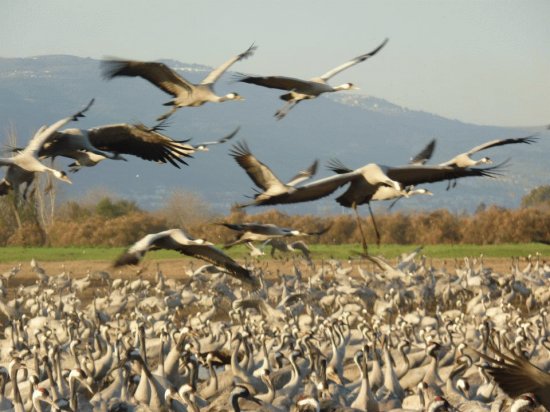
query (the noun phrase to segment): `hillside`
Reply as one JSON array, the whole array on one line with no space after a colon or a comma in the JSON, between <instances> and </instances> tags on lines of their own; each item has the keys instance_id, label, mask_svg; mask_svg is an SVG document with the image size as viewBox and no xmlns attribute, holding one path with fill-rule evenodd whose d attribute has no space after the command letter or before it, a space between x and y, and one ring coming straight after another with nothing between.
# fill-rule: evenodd
<instances>
[{"instance_id":1,"label":"hillside","mask_svg":"<svg viewBox=\"0 0 550 412\"><path fill-rule=\"evenodd\" d=\"M242 102L230 102L180 110L173 117L166 134L176 139L193 138L194 142L219 138L240 125L242 130L234 140L245 139L254 154L265 163L282 179L287 179L318 157L322 165L318 177L329 175L323 164L332 157L337 157L352 168L371 162L392 165L404 164L433 137L439 139L432 162L441 162L482 142L496 138L521 136L531 133L532 129L516 129L469 124L420 111L410 110L379 98L343 92L300 104L283 121L276 121L272 115L281 104L278 91L233 82L229 72L218 83L216 89L219 94L235 91L247 98ZM4 137L14 130L21 145L43 124L50 123L73 112L95 97L97 102L78 127L92 127L111 123L142 122L152 126L155 118L166 110L161 104L169 100L168 96L141 79L123 78L105 81L100 77L99 60L69 56L43 56L23 59L0 58L0 123ZM74 185L63 185L62 192L65 197L78 197L95 187L105 188L123 197L134 199L144 208L156 208L174 189L198 192L220 212L226 212L232 203L243 201L243 195L251 194L252 183L227 153L230 145L214 147L209 153L198 153L182 170L134 159L128 162L107 161L96 167L83 170L72 177ZM522 196L533 187L548 182L547 154L550 150L549 134L541 134L542 140L535 146L520 145L498 148L486 152L497 164L511 156L511 163L506 172L506 177L497 179L462 179L455 190L445 191L446 183L431 186L434 197L408 200L399 204L398 208L448 208L454 211L473 210L481 202L516 207ZM282 210L316 213L340 212L333 198L309 204L286 207ZM191 81L199 81L210 69L200 65L166 61ZM482 96L472 96L472 104ZM70 162L58 159L58 165Z\"/></svg>"}]
</instances>

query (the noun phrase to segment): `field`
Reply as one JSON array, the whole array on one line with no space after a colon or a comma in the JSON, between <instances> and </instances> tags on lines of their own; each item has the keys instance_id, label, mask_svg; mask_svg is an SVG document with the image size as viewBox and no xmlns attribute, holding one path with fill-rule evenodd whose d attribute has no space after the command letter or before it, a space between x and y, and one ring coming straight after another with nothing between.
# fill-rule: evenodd
<instances>
[{"instance_id":1,"label":"field","mask_svg":"<svg viewBox=\"0 0 550 412\"><path fill-rule=\"evenodd\" d=\"M19 263L23 263L24 268L33 257L51 273L58 273L62 263L67 270L71 270L79 275L83 275L83 271L74 269L81 268L95 270L108 270L112 261L125 249L121 248L81 247L59 248L35 247L5 247L0 249L0 274ZM509 268L512 257L525 257L539 252L544 260L550 258L550 246L537 243L526 243L524 244L475 245L431 245L425 246L422 253L429 259L434 266L438 267L450 260L459 259L466 257L476 257L483 253L485 263L497 270L505 270ZM358 254L362 247L358 244L334 245L320 245L310 245L313 261L320 262L326 259L349 259L358 258ZM163 267L168 273L172 272L169 268L182 269L181 262L197 261L175 252L162 250L148 253L145 258L143 265L147 266L154 262L161 262ZM369 248L370 253L394 261L400 254L412 252L418 246L410 245L382 245L378 247L372 244ZM243 246L237 246L228 250L228 254L238 260L249 258L248 249ZM292 255L277 252L275 261L283 265ZM265 248L266 255L259 258L260 262L274 261L269 254L270 248ZM135 270L129 267L123 271Z\"/></svg>"},{"instance_id":2,"label":"field","mask_svg":"<svg viewBox=\"0 0 550 412\"><path fill-rule=\"evenodd\" d=\"M24 262L33 258L42 261L58 261L112 260L125 249L120 247L109 248L95 247L57 247L53 248L43 247L2 247L0 251L0 264ZM525 243L523 244L474 245L431 245L425 246L422 253L429 258L460 258L468 256L477 256L481 254L489 258L505 258L532 255L538 252L545 258L550 257L550 245L545 245L538 243ZM361 246L357 244L333 245L319 245L309 245L314 259L325 259L329 258L344 259L351 257L361 250ZM415 249L417 245L382 245L378 247L372 244L369 248L370 253L388 258L394 258L403 253L407 253ZM176 252L162 250L149 253L145 259L180 259L185 257ZM228 250L228 254L234 258L241 259L247 257L248 249L243 246L237 246ZM267 259L269 248L266 248L266 256L259 259Z\"/></svg>"}]
</instances>

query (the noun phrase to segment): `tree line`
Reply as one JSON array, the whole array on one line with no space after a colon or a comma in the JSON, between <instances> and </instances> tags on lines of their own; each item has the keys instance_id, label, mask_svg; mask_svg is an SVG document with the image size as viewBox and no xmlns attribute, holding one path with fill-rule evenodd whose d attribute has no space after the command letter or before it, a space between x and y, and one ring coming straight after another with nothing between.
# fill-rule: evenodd
<instances>
[{"instance_id":1,"label":"tree line","mask_svg":"<svg viewBox=\"0 0 550 412\"><path fill-rule=\"evenodd\" d=\"M57 204L54 199L43 194L39 196L31 194L25 202L11 195L0 198L0 246L127 246L146 234L174 227L183 227L194 237L207 239L215 243L224 243L233 239L236 234L216 223L223 221L234 222L262 222L309 231L329 227L323 235L308 239L308 243L338 244L360 243L360 234L353 213L323 216L309 215L291 215L272 209L253 214L234 208L229 215L221 215L214 212L206 201L196 194L177 191L168 199L163 207L154 211L143 210L133 201L117 198L111 194L92 193L80 200L70 200ZM377 219L382 243L395 244L486 244L515 243L550 240L550 186L542 186L535 189L523 198L521 207L514 209L503 208L495 205L480 205L474 213L452 213L445 209L416 212L397 212L378 214ZM362 219L368 242L375 243L375 234L369 217L365 214Z\"/></svg>"}]
</instances>

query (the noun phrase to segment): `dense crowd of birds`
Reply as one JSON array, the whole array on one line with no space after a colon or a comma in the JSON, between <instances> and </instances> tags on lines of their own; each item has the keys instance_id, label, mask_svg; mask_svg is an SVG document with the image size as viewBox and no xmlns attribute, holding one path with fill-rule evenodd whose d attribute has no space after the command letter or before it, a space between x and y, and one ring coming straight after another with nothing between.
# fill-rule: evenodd
<instances>
[{"instance_id":1,"label":"dense crowd of birds","mask_svg":"<svg viewBox=\"0 0 550 412\"><path fill-rule=\"evenodd\" d=\"M252 154L245 140L234 144L229 153L259 189L243 207L304 202L324 198L344 187L336 202L355 211L363 241L363 259L353 262L313 261L304 241L285 242L291 236L317 236L328 228L311 233L264 223L221 222L240 235L225 247L246 243L253 259L264 254L263 247L270 245L273 254L300 251L304 260L293 254L294 269L289 273L277 273L265 262L253 260L241 265L206 239L193 239L181 227L147 235L129 247L113 264L111 272L97 272L78 278L64 272L53 277L32 260L31 267L38 277L36 284L8 288L23 265L17 266L0 277L0 309L7 319L0 344L0 410L103 411L201 411L255 410L276 411L452 411L524 411L550 408L548 313L550 268L537 256L522 270L515 259L508 273L497 273L483 266L483 259L465 260L464 264L435 269L416 251L394 265L369 254L357 207L367 204L379 239L370 201L393 200L431 192L415 185L447 180L451 188L460 177L500 175L507 161L483 169L475 166L491 163L490 158L472 159L472 154L497 146L536 142L536 136L491 140L438 165L427 164L436 146L433 140L405 166L392 167L371 163L352 170L336 159L329 161L330 176L307 183L317 172L318 160L285 184ZM66 173L52 166L58 156L72 159L71 172L98 165L102 160L125 160L123 154L180 167L195 153L235 137L237 130L217 140L194 144L187 139L176 140L161 133L167 127L166 120L181 108L244 99L236 92L218 96L212 87L233 64L252 56L257 47L253 45L209 73L199 84L193 84L163 63L116 59L104 59L102 69L104 78L141 77L171 96L170 111L158 117L158 125L119 124L59 130L87 114L95 100L74 114L38 130L25 148L10 148L11 156L0 158L7 171L0 185L0 197L13 190L24 202L36 173L46 173L65 183L72 183ZM310 80L279 76L237 76L240 82L288 91L280 97L287 103L274 116L280 120L300 102L331 92L355 89L351 83L333 87L326 82L333 76L376 55L387 44L387 38L378 47ZM188 269L186 278L165 277L158 268L154 282L143 278L142 269L133 280L111 277L115 268L138 263L150 249L171 249L209 263L195 270ZM42 161L52 159L51 167Z\"/></svg>"},{"instance_id":2,"label":"dense crowd of birds","mask_svg":"<svg viewBox=\"0 0 550 412\"><path fill-rule=\"evenodd\" d=\"M51 274L46 272L37 261L15 267L0 276L1 310L5 319L0 348L0 411L59 411L241 411L537 411L550 407L550 343L548 325L550 267L537 254L525 263L512 259L509 270L500 272L485 266L482 256L433 267L419 249L391 263L377 257L378 266L364 260L310 262L295 256L275 269L273 261L251 260L247 265L259 280L259 287L252 288L212 265L186 266L186 275L164 274L161 267L116 275L114 271ZM19 275L29 277L29 271L34 271L37 282L13 287Z\"/></svg>"}]
</instances>

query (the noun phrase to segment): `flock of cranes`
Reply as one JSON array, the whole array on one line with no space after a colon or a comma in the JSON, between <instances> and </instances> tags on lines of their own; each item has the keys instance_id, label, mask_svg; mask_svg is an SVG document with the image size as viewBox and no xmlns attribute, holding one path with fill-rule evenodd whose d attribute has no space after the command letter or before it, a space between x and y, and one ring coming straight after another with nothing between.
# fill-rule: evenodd
<instances>
[{"instance_id":1,"label":"flock of cranes","mask_svg":"<svg viewBox=\"0 0 550 412\"><path fill-rule=\"evenodd\" d=\"M363 411L427 412L542 411L550 409L550 345L548 319L550 267L538 256L512 260L506 269L491 269L481 256L436 267L417 249L393 262L383 261L382 272L363 260L311 262L293 258L274 273L271 263L251 262L247 266L260 283L250 292L247 279L231 261L187 268L185 277L165 273L165 267L117 276L75 266L73 274L64 266L58 275L55 263L46 268L34 260L30 264L21 264L0 275L0 316L4 319L0 341L0 411L173 411L356 412ZM212 256L212 245L188 239L185 234L172 231L148 237L127 251L118 262L140 259L148 248L156 246L178 249L185 253L202 246L204 256ZM18 282L21 277L36 277L36 283Z\"/></svg>"},{"instance_id":2,"label":"flock of cranes","mask_svg":"<svg viewBox=\"0 0 550 412\"><path fill-rule=\"evenodd\" d=\"M232 351L230 379L235 385L230 397L231 408L240 410L240 399L246 398L271 411L289 410L292 405L299 410L345 410L344 404L355 410L401 410L406 395L391 367L392 331L397 323L385 330L366 320L366 314L354 313L362 327L349 322L350 312L334 306L335 311L320 324L321 311L306 303L301 309L308 308L308 325L300 325L298 317L292 313L295 303L308 298L297 274L294 295L276 296L281 305L275 309L269 306L270 290L261 272L240 264L205 239L195 239L179 227L148 235L131 246L113 263L113 267L138 264L148 250L169 249L206 261L240 281L242 286L257 291L238 297L231 290L234 314L239 320L223 343L219 330L196 348L188 348L189 342L199 342L197 334L210 326L201 324L195 333L178 329L169 312L171 298L165 295L161 329L153 332L160 334L159 375L152 374L147 358L144 328L152 321L144 317L134 325L134 343L119 337L113 346L102 321L89 326L82 317L77 322L75 329L92 327L101 357L106 350L114 361L100 378L107 379L107 374L117 369L117 397L129 399L129 388L136 385L133 397L136 405L108 406L105 398L94 407L98 410L130 410L138 404L153 410L199 410L202 394L197 393L197 366L178 378L180 361L186 352L186 362L194 362L206 353L199 348L204 345ZM195 152L208 150L208 146L227 142L237 134L238 129L217 140L194 144L187 140L176 140L163 134L167 119L182 107L197 107L208 103L243 99L234 92L219 97L212 87L232 65L253 55L257 47L253 45L214 70L198 84L193 84L162 63L114 59L103 60L103 77L110 79L121 76L141 77L172 96L170 111L160 116L156 126L150 127L140 124L115 124L85 129L59 129L85 116L95 100L76 113L40 129L24 148L11 148L13 156L0 158L0 165L9 168L0 186L0 196L11 190L20 191L21 185L26 184L23 200L35 173L47 173L64 183L72 183L66 173L53 167L53 159L63 157L72 159L71 171L93 166L105 160L125 160L124 154L181 168ZM329 196L342 189L336 200L340 205L354 210L361 233L364 256L368 257L402 288L413 281L416 271L406 273L370 256L357 208L367 203L378 239L379 231L370 206L371 201L398 199L431 192L415 185L444 181L455 184L457 179L476 176L493 177L500 175L507 161L484 168L475 166L491 163L489 157L473 161L472 154L497 146L535 143L535 135L487 142L440 164L427 164L435 148L435 140L431 142L405 166L392 167L371 163L352 170L335 158L326 165L335 174L313 181L318 168L317 160L284 184L269 168L256 158L244 140L233 145L229 153L259 189L243 207L308 202ZM238 81L288 91L280 97L287 103L274 115L280 120L301 101L318 97L323 93L354 89L350 82L334 88L326 82L339 73L376 55L387 44L387 38L378 47L310 80L278 76L238 76ZM316 236L328 229L308 233L264 223L223 223L227 228L239 232L239 236L225 248L244 242L255 255L263 254L252 242L271 244L272 250L301 251L313 268L307 247L303 242L281 243L282 239L293 236ZM97 395L100 386L94 388L78 366L68 376L70 400L65 408L58 401L60 395L51 398L42 384L31 383L33 408L42 410L44 401L53 410L76 410L77 386ZM385 377L377 393L372 392L367 363L381 355L375 349L378 344L384 359ZM12 381L17 410L23 410L21 396L17 394L18 369L28 368L19 357L13 357L6 374L0 376L4 386L8 376ZM277 377L268 375L272 368L266 348L268 336L270 349L284 350L289 364ZM437 362L437 347L417 331L412 336L422 351L419 362ZM49 373L57 352L40 335L47 333L41 330L36 337L39 348L54 353L52 360L36 360L35 373ZM432 411L451 410L449 402L435 389L435 385L422 407ZM452 333L449 337L451 364L456 360L462 369L450 371L449 379L463 374L472 364L456 355ZM521 411L523 406L537 401L548 407L547 397L535 392L526 394L510 410ZM1 303L11 321L11 337L20 332L25 320ZM514 364L514 355L505 356L496 350L499 359L491 360L499 366L491 372L500 384L498 376L508 361ZM354 380L344 375L344 359L355 359L360 375ZM306 371L313 386L311 393L295 401ZM355 358L346 352L352 338L361 341L360 335L372 345L357 344ZM381 321L396 322L391 304L379 314ZM131 363L140 364L141 378L137 384L131 382ZM390 296L398 310L408 297L398 292ZM70 331L66 347L82 347ZM341 409L326 409L320 405L329 398ZM255 320L247 314L250 309L259 311L265 319ZM290 336L282 325L293 319L296 323ZM313 351L312 340L329 345L323 350ZM341 285L360 294L371 292L353 287L343 280ZM211 358L205 360L211 376L215 376ZM513 380L517 372L511 369L501 373ZM441 335L439 326L422 333ZM324 269L318 275L321 283L326 282ZM221 397L217 381L214 399ZM339 393L330 393L330 380ZM486 348L477 356L487 360ZM57 379L63 384L62 372L56 371ZM175 355L167 372L167 358ZM42 161L47 158L52 159L51 168ZM54 379L49 377L51 388L56 392ZM304 362L296 360L299 356L311 358ZM333 299L322 289L322 298ZM256 364L259 358L264 365L260 370ZM75 364L79 366L78 356L74 351ZM454 330L458 335L468 330ZM518 368L527 369L524 362ZM464 276L458 283L462 288Z\"/></svg>"}]
</instances>

